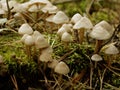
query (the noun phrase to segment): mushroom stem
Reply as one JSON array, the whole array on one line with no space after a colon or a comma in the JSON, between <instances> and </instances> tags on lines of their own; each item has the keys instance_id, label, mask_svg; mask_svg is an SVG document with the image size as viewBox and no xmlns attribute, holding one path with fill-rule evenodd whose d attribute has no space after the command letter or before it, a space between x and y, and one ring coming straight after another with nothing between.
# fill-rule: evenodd
<instances>
[{"instance_id":1,"label":"mushroom stem","mask_svg":"<svg viewBox=\"0 0 120 90\"><path fill-rule=\"evenodd\" d=\"M101 40L96 40L96 43L94 53L96 53L94 54L99 53L101 46L103 41Z\"/></svg>"},{"instance_id":2,"label":"mushroom stem","mask_svg":"<svg viewBox=\"0 0 120 90\"><path fill-rule=\"evenodd\" d=\"M78 33L79 33L79 41L81 45L84 39L84 29L80 29Z\"/></svg>"},{"instance_id":3,"label":"mushroom stem","mask_svg":"<svg viewBox=\"0 0 120 90\"><path fill-rule=\"evenodd\" d=\"M27 46L26 44L26 52L29 60L30 58L31 60L31 46Z\"/></svg>"},{"instance_id":4,"label":"mushroom stem","mask_svg":"<svg viewBox=\"0 0 120 90\"><path fill-rule=\"evenodd\" d=\"M64 75L60 74L58 78L58 83L60 84L62 80L62 76Z\"/></svg>"}]
</instances>

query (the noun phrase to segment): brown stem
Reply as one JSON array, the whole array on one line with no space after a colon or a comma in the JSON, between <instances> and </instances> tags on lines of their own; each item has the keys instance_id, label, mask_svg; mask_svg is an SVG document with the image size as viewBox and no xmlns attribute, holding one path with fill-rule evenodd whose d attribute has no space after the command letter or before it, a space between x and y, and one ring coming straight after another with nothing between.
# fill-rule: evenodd
<instances>
[{"instance_id":1,"label":"brown stem","mask_svg":"<svg viewBox=\"0 0 120 90\"><path fill-rule=\"evenodd\" d=\"M8 0L6 0L7 7L8 11L7 18L9 21L11 14L11 9L10 9Z\"/></svg>"},{"instance_id":2,"label":"brown stem","mask_svg":"<svg viewBox=\"0 0 120 90\"><path fill-rule=\"evenodd\" d=\"M84 39L84 29L80 29L79 32L79 41L81 45Z\"/></svg>"},{"instance_id":3,"label":"brown stem","mask_svg":"<svg viewBox=\"0 0 120 90\"><path fill-rule=\"evenodd\" d=\"M101 46L103 41L101 40L96 40L96 43L94 53L96 53L94 54L99 53Z\"/></svg>"}]
</instances>

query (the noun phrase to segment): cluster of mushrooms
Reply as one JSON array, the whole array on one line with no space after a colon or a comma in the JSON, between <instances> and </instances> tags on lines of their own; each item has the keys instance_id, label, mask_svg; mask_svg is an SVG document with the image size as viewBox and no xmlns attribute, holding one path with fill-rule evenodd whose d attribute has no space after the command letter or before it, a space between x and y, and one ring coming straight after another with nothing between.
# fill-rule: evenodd
<instances>
[{"instance_id":1,"label":"cluster of mushrooms","mask_svg":"<svg viewBox=\"0 0 120 90\"><path fill-rule=\"evenodd\" d=\"M57 26L57 30L58 30L56 33L62 42L63 43L67 46L67 44L72 42L75 43L76 38L79 44L83 44L84 43L86 39L85 40L86 35L94 40L96 40L94 53L93 54L91 57L91 60L96 61L100 61L104 59L102 58L104 57L100 56L100 52L104 52L106 54L117 54L120 52L119 51L115 45L116 42L112 42L111 44L105 45L101 50L101 47L105 41L111 38L114 32L114 28L107 22L103 20L95 25L93 25L91 21L87 16L83 16L78 13L75 14L71 19L62 11L61 11L55 6L50 2L47 0L31 0L27 2L23 3L19 3L13 0L12 0L8 2L9 4L10 11L14 14L13 17L10 13L11 17L9 18L13 18L17 21L22 21L21 24L22 24L18 30L18 33L22 35L22 40L21 38L22 43L26 46L27 50L28 57L31 57L32 52L31 51L31 47L34 47L35 51L33 52L39 51L38 56L39 61L42 62L47 63L48 67L52 68L55 72L60 74L64 74L64 75L69 73L69 67L62 61L54 60L56 59L52 58L53 49L52 48L45 37L41 34L37 28L32 28L33 24L39 23L35 21L42 20L43 20L45 25L50 24L50 26L54 25ZM8 9L5 0L1 0L0 3L0 15L7 15L8 13L7 14ZM3 21L7 22L7 18ZM52 27L51 26L51 31L52 31Z\"/></svg>"}]
</instances>

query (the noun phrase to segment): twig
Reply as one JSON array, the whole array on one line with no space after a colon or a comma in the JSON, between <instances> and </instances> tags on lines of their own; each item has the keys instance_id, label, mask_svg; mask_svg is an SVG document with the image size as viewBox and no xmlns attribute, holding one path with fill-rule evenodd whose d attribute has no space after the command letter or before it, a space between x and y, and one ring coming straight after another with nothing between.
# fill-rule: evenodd
<instances>
[{"instance_id":1,"label":"twig","mask_svg":"<svg viewBox=\"0 0 120 90\"><path fill-rule=\"evenodd\" d=\"M120 90L120 88L118 88L108 83L104 83L106 82L103 83L109 86L114 90Z\"/></svg>"},{"instance_id":2,"label":"twig","mask_svg":"<svg viewBox=\"0 0 120 90\"><path fill-rule=\"evenodd\" d=\"M117 73L104 64L104 65L108 70L112 72L116 75L120 77L120 74L118 73Z\"/></svg>"},{"instance_id":3,"label":"twig","mask_svg":"<svg viewBox=\"0 0 120 90\"><path fill-rule=\"evenodd\" d=\"M59 59L58 60L58 61L62 61L63 60L68 56L73 53L76 49L73 49L73 50L69 52L64 55Z\"/></svg>"},{"instance_id":4,"label":"twig","mask_svg":"<svg viewBox=\"0 0 120 90\"><path fill-rule=\"evenodd\" d=\"M8 11L7 18L9 20L11 15L11 11L13 8L14 7L10 8L9 5L8 0L6 0L7 7Z\"/></svg>"},{"instance_id":5,"label":"twig","mask_svg":"<svg viewBox=\"0 0 120 90\"><path fill-rule=\"evenodd\" d=\"M103 90L102 87L104 76L107 69L105 68L102 75L100 72L100 70L98 70L98 73L100 77L100 90Z\"/></svg>"},{"instance_id":6,"label":"twig","mask_svg":"<svg viewBox=\"0 0 120 90\"><path fill-rule=\"evenodd\" d=\"M16 80L15 75L11 76L10 76L13 83L16 89L17 90L19 90L18 87L17 81Z\"/></svg>"}]
</instances>

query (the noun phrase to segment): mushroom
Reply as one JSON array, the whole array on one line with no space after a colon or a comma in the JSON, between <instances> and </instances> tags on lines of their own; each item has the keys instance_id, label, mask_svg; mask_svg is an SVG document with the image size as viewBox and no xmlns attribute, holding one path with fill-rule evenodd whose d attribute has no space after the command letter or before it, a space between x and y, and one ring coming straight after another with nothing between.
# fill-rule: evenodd
<instances>
[{"instance_id":1,"label":"mushroom","mask_svg":"<svg viewBox=\"0 0 120 90\"><path fill-rule=\"evenodd\" d=\"M115 58L113 57L120 52L119 51L114 45L114 43L110 44L106 46L103 47L104 49L103 52L108 55L106 55L108 66L112 65L111 64L111 60L112 62ZM106 48L104 48L104 47L105 47Z\"/></svg>"},{"instance_id":2,"label":"mushroom","mask_svg":"<svg viewBox=\"0 0 120 90\"><path fill-rule=\"evenodd\" d=\"M95 55L92 55L91 60L93 61L97 61L95 62L103 60L101 56L97 54L93 54Z\"/></svg>"},{"instance_id":3,"label":"mushroom","mask_svg":"<svg viewBox=\"0 0 120 90\"><path fill-rule=\"evenodd\" d=\"M92 54L91 60L94 61L95 61L95 69L97 66L97 62L103 60L101 56L98 54L94 54L93 56Z\"/></svg>"},{"instance_id":4,"label":"mushroom","mask_svg":"<svg viewBox=\"0 0 120 90\"><path fill-rule=\"evenodd\" d=\"M27 34L32 34L33 33L33 29L31 27L28 23L24 23L24 25L23 23L19 29L18 28L18 33L22 35Z\"/></svg>"},{"instance_id":5,"label":"mushroom","mask_svg":"<svg viewBox=\"0 0 120 90\"><path fill-rule=\"evenodd\" d=\"M50 14L54 14L58 12L58 8L50 3L51 4L48 4L41 9L44 13L48 13L47 12Z\"/></svg>"},{"instance_id":6,"label":"mushroom","mask_svg":"<svg viewBox=\"0 0 120 90\"><path fill-rule=\"evenodd\" d=\"M83 17L78 13L76 13L76 15L75 13L71 19L71 23L75 24L76 23Z\"/></svg>"},{"instance_id":7,"label":"mushroom","mask_svg":"<svg viewBox=\"0 0 120 90\"><path fill-rule=\"evenodd\" d=\"M43 36L44 35L41 35L37 37L35 41L35 45L37 49L41 49L44 48L49 47L49 45L47 41Z\"/></svg>"},{"instance_id":8,"label":"mushroom","mask_svg":"<svg viewBox=\"0 0 120 90\"><path fill-rule=\"evenodd\" d=\"M67 23L69 22L69 18L64 12L60 11L59 10L53 18L53 22L56 24L60 24Z\"/></svg>"},{"instance_id":9,"label":"mushroom","mask_svg":"<svg viewBox=\"0 0 120 90\"><path fill-rule=\"evenodd\" d=\"M57 34L58 35L61 37L64 32L72 33L72 25L70 24L64 24L61 26L62 27L58 29Z\"/></svg>"},{"instance_id":10,"label":"mushroom","mask_svg":"<svg viewBox=\"0 0 120 90\"><path fill-rule=\"evenodd\" d=\"M46 63L53 60L51 54L49 53L43 52L45 53L41 53L40 57L39 55L39 59L41 62L45 62Z\"/></svg>"},{"instance_id":11,"label":"mushroom","mask_svg":"<svg viewBox=\"0 0 120 90\"><path fill-rule=\"evenodd\" d=\"M59 62L57 61L59 60L53 60L50 62L48 62L48 67L52 69L54 69Z\"/></svg>"},{"instance_id":12,"label":"mushroom","mask_svg":"<svg viewBox=\"0 0 120 90\"><path fill-rule=\"evenodd\" d=\"M43 66L44 64L43 69L44 70L45 70L47 66L47 63L52 61L53 59L51 53L44 52L40 54L42 55L39 56L39 61L43 62Z\"/></svg>"},{"instance_id":13,"label":"mushroom","mask_svg":"<svg viewBox=\"0 0 120 90\"><path fill-rule=\"evenodd\" d=\"M73 29L78 30L79 36L80 44L82 44L84 37L84 32L85 30L89 30L93 28L93 26L90 20L86 17L82 17L78 22L77 21L73 27Z\"/></svg>"},{"instance_id":14,"label":"mushroom","mask_svg":"<svg viewBox=\"0 0 120 90\"><path fill-rule=\"evenodd\" d=\"M59 74L64 75L68 74L70 70L68 66L66 65L68 64L66 64L62 61L58 63L54 69L55 72Z\"/></svg>"},{"instance_id":15,"label":"mushroom","mask_svg":"<svg viewBox=\"0 0 120 90\"><path fill-rule=\"evenodd\" d=\"M52 54L53 52L53 48L50 46L41 50L41 53L47 53Z\"/></svg>"},{"instance_id":16,"label":"mushroom","mask_svg":"<svg viewBox=\"0 0 120 90\"><path fill-rule=\"evenodd\" d=\"M21 41L25 44L26 49L26 53L27 53L29 59L31 59L31 48L34 44L34 40L33 37L27 34L24 34L22 38L21 37Z\"/></svg>"},{"instance_id":17,"label":"mushroom","mask_svg":"<svg viewBox=\"0 0 120 90\"><path fill-rule=\"evenodd\" d=\"M63 75L65 75L69 73L70 71L69 67L66 65L68 64L66 64L62 61L60 62L55 66L54 71L59 74L58 81L59 82L61 82L62 76Z\"/></svg>"},{"instance_id":18,"label":"mushroom","mask_svg":"<svg viewBox=\"0 0 120 90\"><path fill-rule=\"evenodd\" d=\"M104 22L103 21L101 25L101 22L99 25L99 23L95 25L95 26L91 32L90 33L90 37L94 38L95 40L96 38L96 42L95 49L94 53L98 53L100 50L103 40L107 40L108 39L112 36L113 30L113 29L108 23ZM110 30L109 31L109 29L110 29Z\"/></svg>"},{"instance_id":19,"label":"mushroom","mask_svg":"<svg viewBox=\"0 0 120 90\"><path fill-rule=\"evenodd\" d=\"M61 40L64 44L65 46L66 49L68 47L68 43L73 41L72 34L71 36L68 32L64 32L62 35Z\"/></svg>"}]
</instances>

